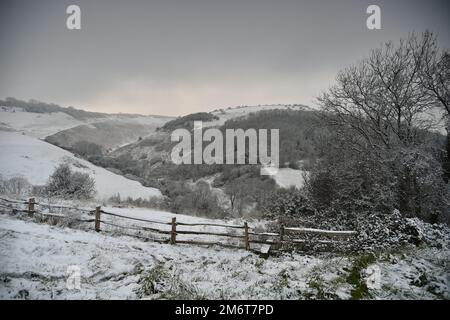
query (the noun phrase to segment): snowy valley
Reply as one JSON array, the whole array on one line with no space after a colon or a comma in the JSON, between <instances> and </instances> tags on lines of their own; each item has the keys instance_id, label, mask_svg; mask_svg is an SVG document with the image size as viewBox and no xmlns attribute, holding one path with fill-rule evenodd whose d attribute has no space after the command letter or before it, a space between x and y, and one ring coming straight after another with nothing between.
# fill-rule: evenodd
<instances>
[{"instance_id":1,"label":"snowy valley","mask_svg":"<svg viewBox=\"0 0 450 320\"><path fill-rule=\"evenodd\" d=\"M111 115L102 120L95 118L78 120L65 113L35 113L13 108L6 108L1 110L0 150L0 175L4 184L0 213L0 298L7 299L450 299L450 268L449 229L440 225L433 226L415 219L408 222L420 244L406 244L400 248L382 250L376 246L368 250L322 250L294 248L278 251L276 245L263 245L257 241L266 241L274 235L279 236L276 224L270 217L253 214L260 198L238 198L237 192L242 192L233 181L235 173L204 167L186 174L171 166L165 160L170 149L169 134L160 128L174 119L137 116L121 118ZM311 159L292 152L275 176L260 181L249 171L242 171L241 184L253 185L261 193L265 187L269 196L276 190L281 195L295 193L305 186ZM90 199L59 199L32 193L46 185L57 167L62 164L68 165L72 171L86 174L95 181L95 195ZM302 106L276 106L244 107L211 112L213 119L205 125L222 128L228 125L244 125L248 122L264 120L270 115L285 121L286 117L309 115L310 110ZM100 160L89 155L71 152L73 146L88 139L91 134L102 128L107 132L117 124L120 128L125 122L132 127L119 129L134 132L131 136L113 136L95 141L105 153ZM196 206L188 206L188 198L206 194L218 200L219 207L207 207L224 213L208 216L208 211L195 211ZM120 163L139 163L142 167L142 175L129 173L127 167L108 167L106 160L122 159ZM26 199L34 196L37 208L33 215L27 214L27 204L11 205L7 199ZM317 224L306 219L292 226L299 227L317 226L326 229L349 229L344 225ZM245 250L245 235L243 229L228 229L219 226L241 226L248 222L251 237L249 250ZM73 289L68 283L70 270L74 267L79 271L80 287ZM180 202L170 202L173 190L180 188L181 181L187 181L180 193L189 192ZM401 235L392 235L387 227L379 226L379 231L392 241L404 241ZM101 205L101 232L94 232L95 209ZM171 224L173 217L177 222L177 244L170 244ZM284 203L286 210L297 210L294 204ZM147 135L141 132L143 123L149 125ZM185 241L213 243L208 245L183 243ZM221 234L226 231L235 238L224 238ZM363 230L355 242L367 237ZM143 186L150 181L159 181L153 186ZM192 231L199 234L183 234L183 231ZM163 184L166 178L175 184ZM300 241L316 241L307 237ZM22 186L20 178L29 183ZM291 149L290 139L285 150ZM292 199L303 204L304 199ZM161 230L163 235L151 231Z\"/></svg>"}]
</instances>

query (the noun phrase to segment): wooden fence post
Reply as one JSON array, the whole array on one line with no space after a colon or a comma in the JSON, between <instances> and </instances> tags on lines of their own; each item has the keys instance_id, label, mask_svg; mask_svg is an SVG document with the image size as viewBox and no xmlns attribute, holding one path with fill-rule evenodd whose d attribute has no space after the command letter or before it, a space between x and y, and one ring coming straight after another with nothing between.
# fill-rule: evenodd
<instances>
[{"instance_id":1,"label":"wooden fence post","mask_svg":"<svg viewBox=\"0 0 450 320\"><path fill-rule=\"evenodd\" d=\"M30 198L28 204L28 213L31 217L32 216L35 210L35 198Z\"/></svg>"},{"instance_id":2,"label":"wooden fence post","mask_svg":"<svg viewBox=\"0 0 450 320\"><path fill-rule=\"evenodd\" d=\"M282 223L280 226L280 233L279 248L283 247L282 246L283 241L284 239L284 235L285 231L284 226Z\"/></svg>"},{"instance_id":3,"label":"wooden fence post","mask_svg":"<svg viewBox=\"0 0 450 320\"><path fill-rule=\"evenodd\" d=\"M174 218L176 217L172 218L171 230L170 237L170 244L176 244L176 218Z\"/></svg>"},{"instance_id":4,"label":"wooden fence post","mask_svg":"<svg viewBox=\"0 0 450 320\"><path fill-rule=\"evenodd\" d=\"M100 231L100 220L101 212L101 208L99 205L97 208L96 206L95 217L95 231L98 232Z\"/></svg>"},{"instance_id":5,"label":"wooden fence post","mask_svg":"<svg viewBox=\"0 0 450 320\"><path fill-rule=\"evenodd\" d=\"M244 237L245 249L248 250L250 249L249 237L248 230L248 226L247 222L244 222Z\"/></svg>"}]
</instances>

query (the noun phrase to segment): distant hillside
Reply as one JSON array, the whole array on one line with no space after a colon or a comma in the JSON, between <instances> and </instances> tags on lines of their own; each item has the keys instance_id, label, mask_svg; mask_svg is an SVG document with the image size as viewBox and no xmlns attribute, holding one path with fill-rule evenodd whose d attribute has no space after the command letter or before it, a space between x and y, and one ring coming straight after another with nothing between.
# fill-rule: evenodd
<instances>
[{"instance_id":1,"label":"distant hillside","mask_svg":"<svg viewBox=\"0 0 450 320\"><path fill-rule=\"evenodd\" d=\"M52 103L47 103L35 100L25 101L9 97L4 100L0 100L0 107L13 108L19 108L26 112L39 113L55 113L60 112L65 113L71 116L76 119L81 121L98 118L103 118L111 116L129 117L133 118L134 117L147 116L145 115L125 113L109 113L93 112L75 108L71 106L67 107L63 107L59 105ZM170 118L165 116L151 115L153 117Z\"/></svg>"},{"instance_id":2,"label":"distant hillside","mask_svg":"<svg viewBox=\"0 0 450 320\"><path fill-rule=\"evenodd\" d=\"M316 111L307 111L303 108L294 110L289 108L278 107L250 113L249 109L242 108L239 112L233 111L228 113L229 119L220 124L224 119L214 120L220 123L216 127L223 131L230 128L280 129L280 163L282 167L290 167L281 170L274 178L278 185L282 187L287 187L294 185L298 187L303 184L302 170L292 170L299 169L307 171L311 163L321 156L327 146L326 131L323 127ZM146 185L160 187L163 181L173 181L181 183L189 179L195 180L215 176L217 186L222 187L232 177L241 177L245 179L262 180L257 166L251 166L247 167L239 165L174 165L170 159L171 149L175 143L170 141L170 132L161 130L148 137L117 149L103 156L93 156L87 158L98 166L113 168L124 174L128 174L142 178ZM176 121L168 122L169 127L175 128L182 124L188 129L192 129L190 121L198 118L198 114L182 118L189 121ZM236 115L233 119L231 114Z\"/></svg>"},{"instance_id":3,"label":"distant hillside","mask_svg":"<svg viewBox=\"0 0 450 320\"><path fill-rule=\"evenodd\" d=\"M101 118L107 116L105 113L91 112L70 107L63 107L56 104L51 103L47 103L34 100L27 101L20 100L13 98L9 97L4 100L0 100L0 106L3 107L16 108L20 108L26 112L39 113L51 113L62 112L67 114L78 120L84 120L92 118Z\"/></svg>"},{"instance_id":4,"label":"distant hillside","mask_svg":"<svg viewBox=\"0 0 450 320\"><path fill-rule=\"evenodd\" d=\"M191 114L181 117L177 118L166 123L161 129L163 131L172 131L179 128L193 129L193 125L194 121L211 122L209 121L219 120L219 117L210 113L202 112L198 113L195 113Z\"/></svg>"},{"instance_id":5,"label":"distant hillside","mask_svg":"<svg viewBox=\"0 0 450 320\"><path fill-rule=\"evenodd\" d=\"M298 104L287 105L281 104L272 104L268 105L244 106L231 107L224 109L217 109L209 113L220 118L217 120L211 121L203 124L204 127L214 126L217 127L223 125L227 120L241 118L246 117L251 114L257 113L263 111L271 111L275 110L288 111L286 110L295 111L314 111L310 107Z\"/></svg>"},{"instance_id":6,"label":"distant hillside","mask_svg":"<svg viewBox=\"0 0 450 320\"><path fill-rule=\"evenodd\" d=\"M22 108L0 106L0 130L3 131L18 132L27 135L39 138L45 138L46 136L54 134L60 131L80 125L87 122L78 120L66 113L61 112L43 113L28 112L23 110Z\"/></svg>"},{"instance_id":7,"label":"distant hillside","mask_svg":"<svg viewBox=\"0 0 450 320\"><path fill-rule=\"evenodd\" d=\"M244 117L233 118L228 120L220 127L222 131L229 129L242 129L246 130L252 128L257 130L262 129L279 129L280 165L281 167L288 165L294 168L298 168L299 161L303 161L308 162L313 161L322 155L326 146L326 137L328 133L321 119L318 115L317 111L310 111L286 109L283 110L277 109L275 110L264 110L259 112L251 113Z\"/></svg>"},{"instance_id":8,"label":"distant hillside","mask_svg":"<svg viewBox=\"0 0 450 320\"><path fill-rule=\"evenodd\" d=\"M277 106L266 106L264 107L246 107L231 109L223 112L217 111L210 113L194 113L168 122L155 134L118 149L109 156L116 157L128 157L134 160L143 162L148 161L153 164L162 160L169 161L171 149L175 143L170 141L170 132L178 128L185 128L192 131L193 120L202 120L205 128L214 126L224 131L228 128L236 129L241 128L245 130L250 128L259 129L280 129L280 162L281 166L289 165L295 169L301 160L313 160L321 155L326 147L324 143L327 134L316 111L303 106L299 107Z\"/></svg>"},{"instance_id":9,"label":"distant hillside","mask_svg":"<svg viewBox=\"0 0 450 320\"><path fill-rule=\"evenodd\" d=\"M172 118L153 117L149 116L147 117L141 116L130 118L121 118L117 117L109 119L101 119L97 122L81 125L60 131L50 136L46 137L46 141L69 150L77 151L74 147L81 143L86 142L93 143L101 147L106 150L113 149L126 145L152 135L158 128Z\"/></svg>"},{"instance_id":10,"label":"distant hillside","mask_svg":"<svg viewBox=\"0 0 450 320\"><path fill-rule=\"evenodd\" d=\"M55 145L74 151L74 146L80 143L87 142L97 145L105 150L112 149L131 143L152 134L160 127L174 118L162 116L147 116L128 114L110 114L84 111L70 107L66 108L57 105L33 101L26 102L12 98L0 101L0 131L18 132L43 139Z\"/></svg>"}]
</instances>

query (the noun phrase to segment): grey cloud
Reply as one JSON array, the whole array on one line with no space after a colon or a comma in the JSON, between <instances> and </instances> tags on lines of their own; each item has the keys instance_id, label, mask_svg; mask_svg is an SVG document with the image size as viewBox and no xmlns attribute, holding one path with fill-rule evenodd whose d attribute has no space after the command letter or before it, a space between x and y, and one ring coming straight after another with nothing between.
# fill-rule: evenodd
<instances>
[{"instance_id":1,"label":"grey cloud","mask_svg":"<svg viewBox=\"0 0 450 320\"><path fill-rule=\"evenodd\" d=\"M438 34L442 45L449 48L449 1L375 1L382 9L382 30L370 31L365 26L365 10L372 1L359 0L333 1L268 1L262 0L186 1L49 1L2 0L0 11L0 73L0 97L13 96L24 99L33 98L65 105L72 104L94 110L148 113L177 114L213 108L219 105L252 103L295 102L309 104L320 89L324 89L331 83L337 71L367 54L370 49L387 40L397 40L412 31L420 32L428 28ZM82 31L70 31L65 28L65 8L70 4L79 4L82 12Z\"/></svg>"}]
</instances>

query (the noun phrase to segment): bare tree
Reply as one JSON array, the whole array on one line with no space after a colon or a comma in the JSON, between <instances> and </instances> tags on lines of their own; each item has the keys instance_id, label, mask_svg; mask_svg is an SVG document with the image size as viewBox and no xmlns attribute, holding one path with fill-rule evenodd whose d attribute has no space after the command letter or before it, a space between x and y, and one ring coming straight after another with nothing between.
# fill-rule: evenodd
<instances>
[{"instance_id":1,"label":"bare tree","mask_svg":"<svg viewBox=\"0 0 450 320\"><path fill-rule=\"evenodd\" d=\"M446 50L440 50L437 44L436 38L431 32L427 31L422 34L419 42L416 37L409 43L412 51L415 53L414 57L420 68L419 76L420 84L425 88L437 107L441 108L444 112L444 120L447 133L446 154L446 158L444 164L444 179L447 184L450 180L450 53Z\"/></svg>"},{"instance_id":2,"label":"bare tree","mask_svg":"<svg viewBox=\"0 0 450 320\"><path fill-rule=\"evenodd\" d=\"M366 148L375 149L392 148L396 146L410 146L416 144L418 132L422 129L428 129L432 127L432 123L425 117L425 113L433 106L433 100L420 80L421 61L423 46L428 46L429 42L421 43L422 47L418 46L419 52L413 51L411 43L419 41L414 34L396 46L392 42L386 43L383 47L372 51L369 57L364 59L358 64L348 68L338 74L336 85L320 96L318 100L328 118L328 122L337 127L338 133L347 135L346 140L352 143L354 148L360 151Z\"/></svg>"},{"instance_id":3,"label":"bare tree","mask_svg":"<svg viewBox=\"0 0 450 320\"><path fill-rule=\"evenodd\" d=\"M442 184L442 169L440 165L426 149L427 132L436 126L438 122L428 114L436 105L436 101L445 100L445 82L440 82L444 76L433 74L428 77L426 64L430 63L429 70L438 70L434 55L438 50L434 37L428 31L420 36L413 34L396 45L388 42L355 65L344 70L337 75L336 84L318 98L325 118L337 134L334 157L323 163L330 166L338 182L337 196L344 208L372 208L381 202L392 203L391 209L399 206L401 212L410 215L422 215L442 209L444 201L439 195L445 193ZM445 65L446 61L442 60L440 66ZM440 96L431 94L435 90ZM322 172L327 172L322 164Z\"/></svg>"},{"instance_id":4,"label":"bare tree","mask_svg":"<svg viewBox=\"0 0 450 320\"><path fill-rule=\"evenodd\" d=\"M436 104L441 106L448 115L450 115L450 53L446 50L440 50L437 44L436 36L430 31L424 32L420 38L413 36L409 42L410 49L414 54L416 64L420 66L419 75L420 84L426 89L434 100Z\"/></svg>"},{"instance_id":5,"label":"bare tree","mask_svg":"<svg viewBox=\"0 0 450 320\"><path fill-rule=\"evenodd\" d=\"M225 192L228 196L230 201L231 211L233 212L238 205L237 204L241 199L243 195L244 192L242 184L238 181L231 181L225 185Z\"/></svg>"}]
</instances>

